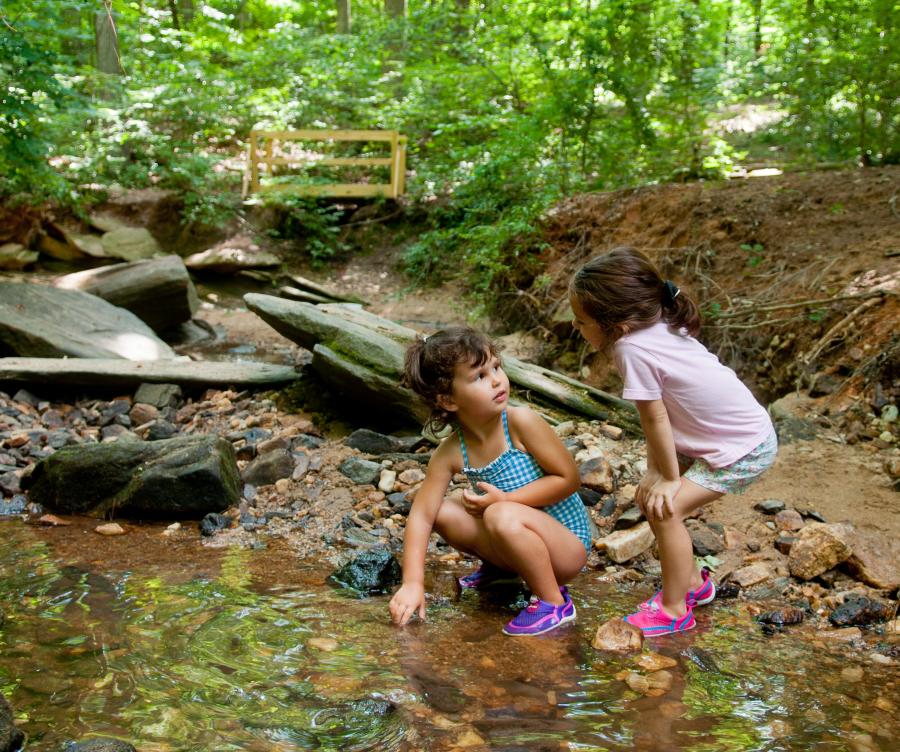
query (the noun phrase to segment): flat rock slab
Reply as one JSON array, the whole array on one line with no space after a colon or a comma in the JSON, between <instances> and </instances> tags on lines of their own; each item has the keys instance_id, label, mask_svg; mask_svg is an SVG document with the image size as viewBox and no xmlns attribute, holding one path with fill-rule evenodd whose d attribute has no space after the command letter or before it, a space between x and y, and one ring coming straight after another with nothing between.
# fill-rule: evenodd
<instances>
[{"instance_id":1,"label":"flat rock slab","mask_svg":"<svg viewBox=\"0 0 900 752\"><path fill-rule=\"evenodd\" d=\"M93 358L0 358L0 381L85 386L136 386L143 383L176 384L186 386L255 386L286 384L296 380L299 374L293 367L259 362L232 362L192 361L188 359L133 361Z\"/></svg>"},{"instance_id":2,"label":"flat rock slab","mask_svg":"<svg viewBox=\"0 0 900 752\"><path fill-rule=\"evenodd\" d=\"M55 280L54 284L57 288L80 290L99 297L116 306L129 310L159 333L191 319L199 304L195 289L182 259L175 254L157 258L104 266L66 275Z\"/></svg>"},{"instance_id":3,"label":"flat rock slab","mask_svg":"<svg viewBox=\"0 0 900 752\"><path fill-rule=\"evenodd\" d=\"M246 269L269 268L281 266L281 259L274 255L263 251L254 251L239 247L226 247L215 248L188 256L185 260L186 266L193 271L226 274L234 273Z\"/></svg>"},{"instance_id":4,"label":"flat rock slab","mask_svg":"<svg viewBox=\"0 0 900 752\"><path fill-rule=\"evenodd\" d=\"M152 329L131 312L115 306L100 298L78 290L66 290L44 285L0 281L0 349L10 354L28 357L51 358L66 356L84 358L119 358L132 360L174 359L175 352L154 333Z\"/></svg>"},{"instance_id":5,"label":"flat rock slab","mask_svg":"<svg viewBox=\"0 0 900 752\"><path fill-rule=\"evenodd\" d=\"M143 518L201 517L207 513L220 511L236 503L240 495L240 478L232 445L220 436L181 436L153 442L121 441L65 447L37 463L32 473L22 481L30 499L60 513Z\"/></svg>"},{"instance_id":6,"label":"flat rock slab","mask_svg":"<svg viewBox=\"0 0 900 752\"><path fill-rule=\"evenodd\" d=\"M106 232L102 237L101 243L106 256L122 259L126 261L134 261L162 255L162 250L153 235L146 228L135 228L126 227Z\"/></svg>"}]
</instances>

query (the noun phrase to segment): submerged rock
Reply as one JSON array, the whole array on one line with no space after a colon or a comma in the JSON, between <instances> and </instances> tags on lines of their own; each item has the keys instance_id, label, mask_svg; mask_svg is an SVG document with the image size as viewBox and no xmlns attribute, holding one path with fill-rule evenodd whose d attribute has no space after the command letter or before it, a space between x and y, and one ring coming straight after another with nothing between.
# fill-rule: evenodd
<instances>
[{"instance_id":1,"label":"submerged rock","mask_svg":"<svg viewBox=\"0 0 900 752\"><path fill-rule=\"evenodd\" d=\"M636 652L642 650L644 638L643 632L639 628L625 622L620 618L615 618L608 621L599 627L592 642L592 647L598 650L621 652Z\"/></svg>"},{"instance_id":2,"label":"submerged rock","mask_svg":"<svg viewBox=\"0 0 900 752\"><path fill-rule=\"evenodd\" d=\"M32 501L63 513L103 516L114 511L120 517L198 516L211 511L218 511L237 503L240 495L240 482L232 445L221 437L199 435L152 442L126 441L65 447L37 463L30 475L22 479Z\"/></svg>"},{"instance_id":3,"label":"submerged rock","mask_svg":"<svg viewBox=\"0 0 900 752\"><path fill-rule=\"evenodd\" d=\"M101 738L96 738L78 742L72 741L66 743L64 747L64 752L137 752L136 748L129 743L117 739Z\"/></svg>"},{"instance_id":4,"label":"submerged rock","mask_svg":"<svg viewBox=\"0 0 900 752\"><path fill-rule=\"evenodd\" d=\"M387 592L391 588L402 581L402 570L392 552L386 548L375 548L363 552L330 575L329 580L338 585L356 591L362 595Z\"/></svg>"},{"instance_id":5,"label":"submerged rock","mask_svg":"<svg viewBox=\"0 0 900 752\"><path fill-rule=\"evenodd\" d=\"M14 717L12 709L2 693L0 693L0 752L14 752L22 747L25 739L24 733L14 725Z\"/></svg>"},{"instance_id":6,"label":"submerged rock","mask_svg":"<svg viewBox=\"0 0 900 752\"><path fill-rule=\"evenodd\" d=\"M866 596L854 596L849 597L829 615L829 621L836 627L856 626L888 621L893 617L895 608L889 604L871 599Z\"/></svg>"}]
</instances>

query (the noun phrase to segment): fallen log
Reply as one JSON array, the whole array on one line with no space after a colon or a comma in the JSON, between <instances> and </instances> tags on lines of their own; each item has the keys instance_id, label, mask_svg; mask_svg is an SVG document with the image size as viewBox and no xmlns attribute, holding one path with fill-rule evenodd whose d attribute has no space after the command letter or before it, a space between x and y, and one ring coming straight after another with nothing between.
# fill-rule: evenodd
<instances>
[{"instance_id":1,"label":"fallen log","mask_svg":"<svg viewBox=\"0 0 900 752\"><path fill-rule=\"evenodd\" d=\"M292 367L260 362L228 362L192 361L188 359L175 359L146 361L88 358L11 358L0 358L0 383L5 382L83 386L134 386L144 383L173 383L185 386L272 386L285 384L296 380L300 374Z\"/></svg>"},{"instance_id":2,"label":"fallen log","mask_svg":"<svg viewBox=\"0 0 900 752\"><path fill-rule=\"evenodd\" d=\"M116 306L129 310L150 326L155 332L163 332L191 319L199 304L196 291L182 259L177 254L161 257L105 266L69 274L56 279L53 284L58 288L80 290L101 298Z\"/></svg>"},{"instance_id":3,"label":"fallen log","mask_svg":"<svg viewBox=\"0 0 900 752\"><path fill-rule=\"evenodd\" d=\"M424 406L413 406L411 393L402 393L399 383L406 346L419 334L414 330L363 310L359 306L335 304L321 305L291 301L250 292L243 297L247 306L283 335L314 353L313 366L325 379L331 379L345 386L351 399L386 401L410 415L428 414ZM576 417L610 421L633 433L639 431L639 418L631 403L545 368L510 357L503 357L504 366L512 384L518 388L513 396L538 407L556 421ZM357 373L350 383L348 374L355 369Z\"/></svg>"}]
</instances>

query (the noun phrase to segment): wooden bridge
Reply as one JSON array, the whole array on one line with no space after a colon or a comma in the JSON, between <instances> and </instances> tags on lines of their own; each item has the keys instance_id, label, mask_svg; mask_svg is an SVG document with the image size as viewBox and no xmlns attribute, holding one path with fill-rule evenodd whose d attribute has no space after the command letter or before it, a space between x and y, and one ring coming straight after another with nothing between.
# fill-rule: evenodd
<instances>
[{"instance_id":1,"label":"wooden bridge","mask_svg":"<svg viewBox=\"0 0 900 752\"><path fill-rule=\"evenodd\" d=\"M383 197L396 199L405 192L406 147L407 138L392 130L254 130L250 132L248 165L244 183L243 196L272 191L289 191L300 195L338 197ZM309 182L308 175L281 175L282 181L275 178L276 167L313 168L320 166L331 167L389 167L390 182L317 183ZM382 156L331 156L330 151L337 142L376 142L390 147L390 154ZM320 142L322 146L314 147L310 144L299 150L294 147L294 142Z\"/></svg>"}]
</instances>

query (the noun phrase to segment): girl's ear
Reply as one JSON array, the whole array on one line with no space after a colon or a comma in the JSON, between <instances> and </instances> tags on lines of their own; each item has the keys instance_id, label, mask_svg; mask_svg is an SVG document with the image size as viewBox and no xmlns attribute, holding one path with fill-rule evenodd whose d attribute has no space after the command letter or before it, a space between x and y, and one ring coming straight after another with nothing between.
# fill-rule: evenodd
<instances>
[{"instance_id":1,"label":"girl's ear","mask_svg":"<svg viewBox=\"0 0 900 752\"><path fill-rule=\"evenodd\" d=\"M447 412L454 412L458 410L458 407L450 395L437 395L436 403L441 409Z\"/></svg>"}]
</instances>

